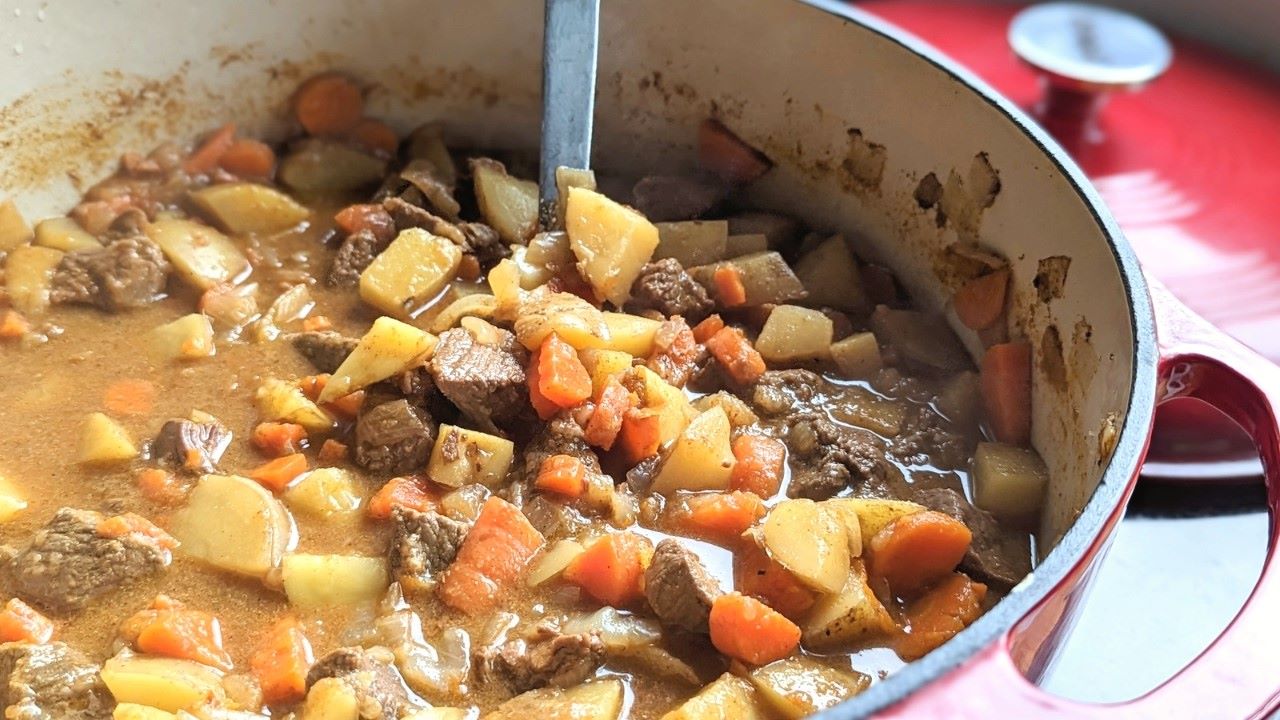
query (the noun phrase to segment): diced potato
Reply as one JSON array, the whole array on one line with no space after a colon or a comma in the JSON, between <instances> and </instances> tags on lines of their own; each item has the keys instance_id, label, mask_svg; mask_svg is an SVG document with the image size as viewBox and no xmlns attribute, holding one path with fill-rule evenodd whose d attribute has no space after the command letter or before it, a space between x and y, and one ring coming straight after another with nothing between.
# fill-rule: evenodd
<instances>
[{"instance_id":1,"label":"diced potato","mask_svg":"<svg viewBox=\"0 0 1280 720\"><path fill-rule=\"evenodd\" d=\"M280 232L296 226L308 218L311 212L284 193L264 185L245 182L212 185L192 192L191 198L195 205L210 216L227 231L235 234L254 233L270 234Z\"/></svg>"},{"instance_id":2,"label":"diced potato","mask_svg":"<svg viewBox=\"0 0 1280 720\"><path fill-rule=\"evenodd\" d=\"M322 467L307 472L284 493L284 501L294 510L322 517L327 517L354 512L359 508L363 499L358 487L357 479L349 470L331 467Z\"/></svg>"},{"instance_id":3,"label":"diced potato","mask_svg":"<svg viewBox=\"0 0 1280 720\"><path fill-rule=\"evenodd\" d=\"M1035 517L1040 511L1048 481L1048 469L1036 450L993 442L979 442L974 455L973 471L974 505L991 513L1001 520L1012 522L1024 522Z\"/></svg>"},{"instance_id":4,"label":"diced potato","mask_svg":"<svg viewBox=\"0 0 1280 720\"><path fill-rule=\"evenodd\" d=\"M307 397L296 384L268 377L259 388L255 396L258 412L262 419L266 421L295 423L314 433L325 433L332 429L334 421L330 415Z\"/></svg>"},{"instance_id":5,"label":"diced potato","mask_svg":"<svg viewBox=\"0 0 1280 720\"><path fill-rule=\"evenodd\" d=\"M856 558L861 557L863 550L863 538L860 518L857 511L856 501L849 498L832 498L819 503L826 511L843 525L848 543L850 558Z\"/></svg>"},{"instance_id":6,"label":"diced potato","mask_svg":"<svg viewBox=\"0 0 1280 720\"><path fill-rule=\"evenodd\" d=\"M762 234L746 234L742 235L731 235L727 238L724 258L734 258L749 254L765 251L769 249L767 238Z\"/></svg>"},{"instance_id":7,"label":"diced potato","mask_svg":"<svg viewBox=\"0 0 1280 720\"><path fill-rule=\"evenodd\" d=\"M27 507L28 503L23 494L11 480L0 474L0 523L8 522Z\"/></svg>"},{"instance_id":8,"label":"diced potato","mask_svg":"<svg viewBox=\"0 0 1280 720\"><path fill-rule=\"evenodd\" d=\"M212 701L216 703L225 699L222 683L223 674L216 669L191 660L135 655L127 650L105 661L100 674L103 682L117 702L142 705L168 712L195 709L202 704Z\"/></svg>"},{"instance_id":9,"label":"diced potato","mask_svg":"<svg viewBox=\"0 0 1280 720\"><path fill-rule=\"evenodd\" d=\"M683 391L669 384L653 371L644 366L635 366L632 372L636 373L642 381L642 395L640 399L642 407L656 411L659 418L658 426L659 443L663 445L675 439L682 433L697 414L693 409Z\"/></svg>"},{"instance_id":10,"label":"diced potato","mask_svg":"<svg viewBox=\"0 0 1280 720\"><path fill-rule=\"evenodd\" d=\"M673 258L686 268L713 263L729 257L726 252L728 244L728 222L721 220L656 223L660 241L653 255L654 259Z\"/></svg>"},{"instance_id":11,"label":"diced potato","mask_svg":"<svg viewBox=\"0 0 1280 720\"><path fill-rule=\"evenodd\" d=\"M537 349L552 331L574 348L600 347L606 344L611 336L602 313L588 302L573 294L561 292L551 293L530 293L521 304L513 328L518 341L529 350Z\"/></svg>"},{"instance_id":12,"label":"diced potato","mask_svg":"<svg viewBox=\"0 0 1280 720\"><path fill-rule=\"evenodd\" d=\"M155 328L151 333L150 348L156 359L164 361L186 361L215 356L216 351L213 328L209 317L201 313L192 313Z\"/></svg>"},{"instance_id":13,"label":"diced potato","mask_svg":"<svg viewBox=\"0 0 1280 720\"><path fill-rule=\"evenodd\" d=\"M886 437L893 437L899 434L906 420L907 408L898 401L881 398L860 387L847 387L838 400L831 405L830 412L837 420L866 429Z\"/></svg>"},{"instance_id":14,"label":"diced potato","mask_svg":"<svg viewBox=\"0 0 1280 720\"><path fill-rule=\"evenodd\" d=\"M807 499L791 499L782 501L771 509L764 522L763 537L765 545L772 557L805 584L823 593L838 592L845 583L850 565L849 544L844 523L837 515L818 503Z\"/></svg>"},{"instance_id":15,"label":"diced potato","mask_svg":"<svg viewBox=\"0 0 1280 720\"><path fill-rule=\"evenodd\" d=\"M661 720L766 720L768 716L760 705L760 701L752 683L726 672L704 688L678 708L664 715Z\"/></svg>"},{"instance_id":16,"label":"diced potato","mask_svg":"<svg viewBox=\"0 0 1280 720\"><path fill-rule=\"evenodd\" d=\"M831 348L835 325L831 319L818 310L792 305L779 305L769 315L756 341L756 349L768 363L792 363L825 358Z\"/></svg>"},{"instance_id":17,"label":"diced potato","mask_svg":"<svg viewBox=\"0 0 1280 720\"><path fill-rule=\"evenodd\" d=\"M727 218L729 232L735 235L752 234L765 234L770 249L778 250L794 242L799 236L802 229L800 222L791 217L775 213L760 211L746 211Z\"/></svg>"},{"instance_id":18,"label":"diced potato","mask_svg":"<svg viewBox=\"0 0 1280 720\"><path fill-rule=\"evenodd\" d=\"M588 169L578 169L561 166L555 169L555 181L557 194L556 213L557 228L564 228L567 209L567 198L570 187L579 187L594 191L598 188L594 172Z\"/></svg>"},{"instance_id":19,"label":"diced potato","mask_svg":"<svg viewBox=\"0 0 1280 720\"><path fill-rule=\"evenodd\" d=\"M224 283L233 283L243 278L250 270L249 262L233 242L219 231L207 225L183 218L169 217L157 220L146 227L147 236L159 246L178 274L185 282L202 291Z\"/></svg>"},{"instance_id":20,"label":"diced potato","mask_svg":"<svg viewBox=\"0 0 1280 720\"><path fill-rule=\"evenodd\" d=\"M690 272L693 277L710 290L714 298L714 273L717 268L727 264L737 269L746 294L746 306L787 303L803 299L807 294L803 285L781 255L774 251L754 253L718 263L691 268Z\"/></svg>"},{"instance_id":21,"label":"diced potato","mask_svg":"<svg viewBox=\"0 0 1280 720\"><path fill-rule=\"evenodd\" d=\"M652 492L669 495L678 490L727 490L735 459L731 447L729 419L722 408L716 406L696 416L687 426L661 464L653 480Z\"/></svg>"},{"instance_id":22,"label":"diced potato","mask_svg":"<svg viewBox=\"0 0 1280 720\"><path fill-rule=\"evenodd\" d=\"M955 335L942 317L911 310L892 309L885 306L878 306L871 316L871 325L876 336L896 350L901 358L909 363L947 372L962 370L970 366L969 357Z\"/></svg>"},{"instance_id":23,"label":"diced potato","mask_svg":"<svg viewBox=\"0 0 1280 720\"><path fill-rule=\"evenodd\" d=\"M426 160L431 166L435 177L450 188L456 185L458 174L456 166L444 141L441 127L433 122L419 127L411 132L407 140L407 154L410 160Z\"/></svg>"},{"instance_id":24,"label":"diced potato","mask_svg":"<svg viewBox=\"0 0 1280 720\"><path fill-rule=\"evenodd\" d=\"M34 233L34 244L66 252L74 252L99 249L103 246L95 237L83 229L72 219L68 217L56 217L41 221L36 225Z\"/></svg>"},{"instance_id":25,"label":"diced potato","mask_svg":"<svg viewBox=\"0 0 1280 720\"><path fill-rule=\"evenodd\" d=\"M868 498L847 498L842 500L846 507L851 508L858 516L862 537L862 546L867 548L872 537L887 525L900 517L922 511L925 507L912 502L899 500Z\"/></svg>"},{"instance_id":26,"label":"diced potato","mask_svg":"<svg viewBox=\"0 0 1280 720\"><path fill-rule=\"evenodd\" d=\"M594 289L597 296L621 308L629 297L631 287L644 265L650 260L659 241L657 228L639 213L596 192L582 188L573 188L569 191L566 228L581 274Z\"/></svg>"},{"instance_id":27,"label":"diced potato","mask_svg":"<svg viewBox=\"0 0 1280 720\"><path fill-rule=\"evenodd\" d=\"M719 391L714 394L703 396L693 401L692 405L695 410L705 411L718 406L726 413L731 425L735 429L752 425L758 421L758 417L746 402L726 391Z\"/></svg>"},{"instance_id":28,"label":"diced potato","mask_svg":"<svg viewBox=\"0 0 1280 720\"><path fill-rule=\"evenodd\" d=\"M290 604L298 608L332 607L375 601L383 595L389 583L387 567L384 558L347 555L322 555L291 553L283 556L282 575L284 590Z\"/></svg>"},{"instance_id":29,"label":"diced potato","mask_svg":"<svg viewBox=\"0 0 1280 720\"><path fill-rule=\"evenodd\" d=\"M473 430L442 424L425 471L429 479L436 483L450 487L458 487L471 483L479 483L487 487L496 487L505 481L514 453L514 445L510 440Z\"/></svg>"},{"instance_id":30,"label":"diced potato","mask_svg":"<svg viewBox=\"0 0 1280 720\"><path fill-rule=\"evenodd\" d=\"M854 334L830 345L830 355L843 376L852 379L868 379L881 369L883 365L878 342L874 334L870 332L863 332Z\"/></svg>"},{"instance_id":31,"label":"diced potato","mask_svg":"<svg viewBox=\"0 0 1280 720\"><path fill-rule=\"evenodd\" d=\"M12 199L5 199L0 204L0 252L9 252L22 245L29 243L34 237L31 229Z\"/></svg>"},{"instance_id":32,"label":"diced potato","mask_svg":"<svg viewBox=\"0 0 1280 720\"><path fill-rule=\"evenodd\" d=\"M507 701L485 716L484 720L532 720L536 719L557 720L618 720L622 710L624 695L622 682L615 677L590 681L564 690L550 687L529 691Z\"/></svg>"},{"instance_id":33,"label":"diced potato","mask_svg":"<svg viewBox=\"0 0 1280 720\"><path fill-rule=\"evenodd\" d=\"M511 244L525 244L533 235L538 225L538 183L511 177L502 163L486 158L477 158L470 160L475 192L480 211L486 222L496 230L504 242Z\"/></svg>"},{"instance_id":34,"label":"diced potato","mask_svg":"<svg viewBox=\"0 0 1280 720\"><path fill-rule=\"evenodd\" d=\"M593 394L597 399L611 376L621 378L632 366L633 356L623 351L589 348L578 351L579 358L592 379Z\"/></svg>"},{"instance_id":35,"label":"diced potato","mask_svg":"<svg viewBox=\"0 0 1280 720\"><path fill-rule=\"evenodd\" d=\"M806 647L817 649L844 647L872 638L885 636L899 631L898 626L868 585L866 572L861 560L854 560L845 585L836 593L820 596L810 612L802 628L802 641Z\"/></svg>"},{"instance_id":36,"label":"diced potato","mask_svg":"<svg viewBox=\"0 0 1280 720\"><path fill-rule=\"evenodd\" d=\"M972 426L978 421L981 410L981 386L978 374L972 371L965 371L949 377L937 398L936 403L938 410L948 419L961 426Z\"/></svg>"},{"instance_id":37,"label":"diced potato","mask_svg":"<svg viewBox=\"0 0 1280 720\"><path fill-rule=\"evenodd\" d=\"M863 286L858 266L843 236L835 234L799 259L795 266L795 274L809 293L804 304L816 307L825 306L852 313L864 314L870 311L871 306Z\"/></svg>"},{"instance_id":38,"label":"diced potato","mask_svg":"<svg viewBox=\"0 0 1280 720\"><path fill-rule=\"evenodd\" d=\"M780 660L754 670L749 675L761 698L787 720L799 720L852 698L870 686L871 679L865 674L835 668L807 657L799 656Z\"/></svg>"},{"instance_id":39,"label":"diced potato","mask_svg":"<svg viewBox=\"0 0 1280 720\"><path fill-rule=\"evenodd\" d=\"M9 300L16 309L25 314L30 315L43 313L50 304L50 287L54 273L65 254L61 251L45 247L23 245L10 250L4 264L4 276Z\"/></svg>"},{"instance_id":40,"label":"diced potato","mask_svg":"<svg viewBox=\"0 0 1280 720\"><path fill-rule=\"evenodd\" d=\"M360 720L360 704L354 688L349 684L336 677L321 678L309 689L301 710L298 720Z\"/></svg>"},{"instance_id":41,"label":"diced potato","mask_svg":"<svg viewBox=\"0 0 1280 720\"><path fill-rule=\"evenodd\" d=\"M132 703L120 703L115 708L112 715L113 720L176 720L177 716L169 712L148 706Z\"/></svg>"},{"instance_id":42,"label":"diced potato","mask_svg":"<svg viewBox=\"0 0 1280 720\"><path fill-rule=\"evenodd\" d=\"M435 297L455 277L462 258L462 250L451 241L418 228L410 228L401 232L396 238L360 275L359 292L362 300L386 314L407 319L420 307Z\"/></svg>"},{"instance_id":43,"label":"diced potato","mask_svg":"<svg viewBox=\"0 0 1280 720\"><path fill-rule=\"evenodd\" d=\"M91 464L120 462L132 459L138 455L138 451L125 429L109 416L99 412L94 412L87 417L80 437L77 456L78 462Z\"/></svg>"},{"instance_id":44,"label":"diced potato","mask_svg":"<svg viewBox=\"0 0 1280 720\"><path fill-rule=\"evenodd\" d=\"M335 371L318 398L321 403L330 402L416 366L428 357L438 341L436 336L397 320L386 316L377 318L370 328L361 338L356 347Z\"/></svg>"},{"instance_id":45,"label":"diced potato","mask_svg":"<svg viewBox=\"0 0 1280 720\"><path fill-rule=\"evenodd\" d=\"M451 707L442 707L438 706L434 707L415 711L405 717L404 720L470 720L472 716L472 711Z\"/></svg>"},{"instance_id":46,"label":"diced potato","mask_svg":"<svg viewBox=\"0 0 1280 720\"><path fill-rule=\"evenodd\" d=\"M316 305L307 284L299 283L290 287L275 298L253 327L255 339L260 342L267 342L277 339L283 332L282 326L305 318Z\"/></svg>"},{"instance_id":47,"label":"diced potato","mask_svg":"<svg viewBox=\"0 0 1280 720\"><path fill-rule=\"evenodd\" d=\"M243 477L213 474L202 476L188 497L187 504L173 515L171 532L181 543L179 552L229 572L261 578L280 564L281 558L294 541L294 523L283 505L258 483Z\"/></svg>"},{"instance_id":48,"label":"diced potato","mask_svg":"<svg viewBox=\"0 0 1280 720\"><path fill-rule=\"evenodd\" d=\"M607 348L628 353L636 357L646 357L652 353L654 337L661 323L652 319L624 313L604 312L603 316L607 331L607 338L604 342Z\"/></svg>"},{"instance_id":49,"label":"diced potato","mask_svg":"<svg viewBox=\"0 0 1280 720\"><path fill-rule=\"evenodd\" d=\"M351 191L378 183L386 173L388 162L343 144L325 140L313 139L299 144L296 149L281 160L277 170L277 179L283 184L295 190L316 193Z\"/></svg>"},{"instance_id":50,"label":"diced potato","mask_svg":"<svg viewBox=\"0 0 1280 720\"><path fill-rule=\"evenodd\" d=\"M529 587L536 587L558 577L571 562L586 549L583 545L572 539L561 540L547 548L533 561L526 580Z\"/></svg>"}]
</instances>

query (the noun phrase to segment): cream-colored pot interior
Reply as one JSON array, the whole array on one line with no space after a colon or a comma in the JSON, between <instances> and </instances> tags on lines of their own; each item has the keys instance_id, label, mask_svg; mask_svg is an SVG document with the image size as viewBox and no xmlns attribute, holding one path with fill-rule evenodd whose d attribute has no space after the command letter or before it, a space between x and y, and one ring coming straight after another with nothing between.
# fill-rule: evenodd
<instances>
[{"instance_id":1,"label":"cream-colored pot interior","mask_svg":"<svg viewBox=\"0 0 1280 720\"><path fill-rule=\"evenodd\" d=\"M1016 330L1035 346L1034 441L1052 472L1041 553L1065 532L1096 486L1123 418L1134 370L1132 329L1123 282L1098 220L1043 152L1014 122L942 69L877 33L795 0L604 1L602 13L595 161L599 166L673 169L690 165L695 122L711 113L774 159L778 167L753 189L760 204L789 211L853 239L858 251L892 265L920 303L946 311L956 277L953 244L978 241L1013 260ZM281 135L287 97L300 79L320 69L341 68L370 83L370 111L406 130L428 119L442 119L452 141L533 147L539 130L541 3L534 0L387 0L366 2L310 0L171 2L160 0L0 0L0 193L14 195L28 218L63 212L86 185L110 171L121 150L147 150L164 137L188 138L230 119L249 130ZM984 209L993 185L988 166L998 175L998 194Z\"/></svg>"}]
</instances>

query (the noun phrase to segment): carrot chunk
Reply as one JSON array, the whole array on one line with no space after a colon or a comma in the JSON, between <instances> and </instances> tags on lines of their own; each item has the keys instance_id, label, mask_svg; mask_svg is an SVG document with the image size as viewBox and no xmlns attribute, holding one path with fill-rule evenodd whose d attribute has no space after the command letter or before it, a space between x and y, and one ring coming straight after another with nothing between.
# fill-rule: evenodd
<instances>
[{"instance_id":1,"label":"carrot chunk","mask_svg":"<svg viewBox=\"0 0 1280 720\"><path fill-rule=\"evenodd\" d=\"M541 384L540 361L541 350L536 350L530 354L529 365L527 369L527 380L529 388L530 403L541 420L548 420L555 416L560 410L560 406L545 396L540 389Z\"/></svg>"},{"instance_id":2,"label":"carrot chunk","mask_svg":"<svg viewBox=\"0 0 1280 720\"><path fill-rule=\"evenodd\" d=\"M556 493L571 498L581 497L586 487L586 468L583 462L575 456L564 454L557 454L544 458L535 481L535 487L541 490Z\"/></svg>"},{"instance_id":3,"label":"carrot chunk","mask_svg":"<svg viewBox=\"0 0 1280 720\"><path fill-rule=\"evenodd\" d=\"M780 613L756 599L735 592L720 596L713 602L709 620L710 636L713 646L724 655L751 665L763 665L789 656L798 648L801 635L800 628Z\"/></svg>"},{"instance_id":4,"label":"carrot chunk","mask_svg":"<svg viewBox=\"0 0 1280 720\"><path fill-rule=\"evenodd\" d=\"M323 443L317 455L318 462L327 465L333 465L345 462L348 458L348 446L341 442L331 438L327 438Z\"/></svg>"},{"instance_id":5,"label":"carrot chunk","mask_svg":"<svg viewBox=\"0 0 1280 720\"><path fill-rule=\"evenodd\" d=\"M886 580L892 592L900 596L910 596L952 572L967 552L972 538L971 532L962 522L942 513L934 511L923 511L898 518L883 528L871 539L867 554L869 575Z\"/></svg>"},{"instance_id":6,"label":"carrot chunk","mask_svg":"<svg viewBox=\"0 0 1280 720\"><path fill-rule=\"evenodd\" d=\"M348 137L356 144L371 152L380 153L386 155L395 155L399 146L399 138L395 130L384 122L373 118L363 118L348 132Z\"/></svg>"},{"instance_id":7,"label":"carrot chunk","mask_svg":"<svg viewBox=\"0 0 1280 720\"><path fill-rule=\"evenodd\" d=\"M1001 442L1024 446L1030 442L1031 418L1031 346L1025 342L1012 342L994 345L987 349L981 364L981 389L988 422L995 437Z\"/></svg>"},{"instance_id":8,"label":"carrot chunk","mask_svg":"<svg viewBox=\"0 0 1280 720\"><path fill-rule=\"evenodd\" d=\"M446 605L471 615L482 613L493 607L501 595L522 577L528 564L544 542L544 538L517 507L495 496L490 496L460 547L454 563L444 573L439 588L441 598Z\"/></svg>"},{"instance_id":9,"label":"carrot chunk","mask_svg":"<svg viewBox=\"0 0 1280 720\"><path fill-rule=\"evenodd\" d=\"M293 108L295 116L304 129L313 136L335 136L351 131L359 124L363 116L363 100L360 88L349 77L336 73L325 73L311 77L299 87L293 99Z\"/></svg>"},{"instance_id":10,"label":"carrot chunk","mask_svg":"<svg viewBox=\"0 0 1280 720\"><path fill-rule=\"evenodd\" d=\"M26 318L16 311L11 309L7 309L2 313L0 313L0 339L5 339L9 340L20 339L30 331L30 325Z\"/></svg>"},{"instance_id":11,"label":"carrot chunk","mask_svg":"<svg viewBox=\"0 0 1280 720\"><path fill-rule=\"evenodd\" d=\"M983 601L988 588L960 573L953 573L908 606L905 613L905 633L895 641L895 649L903 660L911 661L921 657L942 644L973 622L981 614Z\"/></svg>"},{"instance_id":12,"label":"carrot chunk","mask_svg":"<svg viewBox=\"0 0 1280 720\"><path fill-rule=\"evenodd\" d=\"M381 240L390 240L395 234L395 227L394 222L389 213L379 204L360 203L347 206L334 215L334 222L340 230L349 235L364 231L368 231Z\"/></svg>"},{"instance_id":13,"label":"carrot chunk","mask_svg":"<svg viewBox=\"0 0 1280 720\"><path fill-rule=\"evenodd\" d=\"M223 156L233 143L235 139L236 126L232 123L228 123L212 133L204 142L189 155L183 163L183 170L190 175L207 173L215 169Z\"/></svg>"},{"instance_id":14,"label":"carrot chunk","mask_svg":"<svg viewBox=\"0 0 1280 720\"><path fill-rule=\"evenodd\" d=\"M697 134L697 156L700 165L715 174L730 185L745 185L757 179L771 169L773 164L763 153L747 144L718 120L706 119L699 126Z\"/></svg>"},{"instance_id":15,"label":"carrot chunk","mask_svg":"<svg viewBox=\"0 0 1280 720\"><path fill-rule=\"evenodd\" d=\"M633 465L657 453L660 443L660 417L654 409L631 409L624 414L618 438L627 461Z\"/></svg>"},{"instance_id":16,"label":"carrot chunk","mask_svg":"<svg viewBox=\"0 0 1280 720\"><path fill-rule=\"evenodd\" d=\"M303 330L309 332L323 331L333 329L332 321L326 316L322 315L315 315L305 318L302 322Z\"/></svg>"},{"instance_id":17,"label":"carrot chunk","mask_svg":"<svg viewBox=\"0 0 1280 720\"><path fill-rule=\"evenodd\" d=\"M276 155L270 146L258 140L243 138L232 141L221 157L218 164L225 170L238 176L252 178L266 178L271 176L276 164Z\"/></svg>"},{"instance_id":18,"label":"carrot chunk","mask_svg":"<svg viewBox=\"0 0 1280 720\"><path fill-rule=\"evenodd\" d=\"M186 488L176 475L165 470L157 468L148 468L141 471L137 477L138 487L143 496L152 502L163 505L179 505L186 497Z\"/></svg>"},{"instance_id":19,"label":"carrot chunk","mask_svg":"<svg viewBox=\"0 0 1280 720\"><path fill-rule=\"evenodd\" d=\"M680 506L676 506L674 514L676 524L694 536L726 544L736 544L743 533L765 514L764 502L753 492L734 491L727 493L711 493L694 495L684 498Z\"/></svg>"},{"instance_id":20,"label":"carrot chunk","mask_svg":"<svg viewBox=\"0 0 1280 720\"><path fill-rule=\"evenodd\" d=\"M965 326L975 330L982 330L994 325L1004 312L1005 302L1009 277L1009 270L1005 268L971 280L964 285L953 295L953 306L958 317Z\"/></svg>"},{"instance_id":21,"label":"carrot chunk","mask_svg":"<svg viewBox=\"0 0 1280 720\"><path fill-rule=\"evenodd\" d=\"M732 442L732 448L736 461L730 477L730 489L749 491L763 498L770 498L778 492L784 473L786 449L784 444L777 439L754 435L740 435Z\"/></svg>"},{"instance_id":22,"label":"carrot chunk","mask_svg":"<svg viewBox=\"0 0 1280 720\"><path fill-rule=\"evenodd\" d=\"M367 507L368 516L375 519L388 519L396 506L422 512L434 510L439 506L439 499L436 493L429 489L422 479L410 476L394 477L386 483L370 500Z\"/></svg>"},{"instance_id":23,"label":"carrot chunk","mask_svg":"<svg viewBox=\"0 0 1280 720\"><path fill-rule=\"evenodd\" d=\"M104 393L103 403L107 411L115 415L144 415L152 411L154 403L156 389L153 383L146 380L134 378L126 378L110 383Z\"/></svg>"},{"instance_id":24,"label":"carrot chunk","mask_svg":"<svg viewBox=\"0 0 1280 720\"><path fill-rule=\"evenodd\" d=\"M708 349L735 382L742 384L751 384L765 372L766 366L762 356L750 343L740 329L726 326L713 335L705 344Z\"/></svg>"},{"instance_id":25,"label":"carrot chunk","mask_svg":"<svg viewBox=\"0 0 1280 720\"><path fill-rule=\"evenodd\" d=\"M251 442L256 449L269 456L276 457L299 452L306 447L307 434L305 428L298 424L290 423L262 422L258 424L253 430L251 437Z\"/></svg>"},{"instance_id":26,"label":"carrot chunk","mask_svg":"<svg viewBox=\"0 0 1280 720\"><path fill-rule=\"evenodd\" d=\"M48 642L54 634L55 627L52 621L17 598L13 598L8 601L0 612L0 642L19 642L42 643Z\"/></svg>"},{"instance_id":27,"label":"carrot chunk","mask_svg":"<svg viewBox=\"0 0 1280 720\"><path fill-rule=\"evenodd\" d=\"M175 658L191 660L226 671L233 668L231 657L224 648L219 623L216 617L209 613L185 608L182 604L162 594L147 608L126 619L121 627L120 636L141 652Z\"/></svg>"},{"instance_id":28,"label":"carrot chunk","mask_svg":"<svg viewBox=\"0 0 1280 720\"><path fill-rule=\"evenodd\" d=\"M758 599L794 621L802 619L816 601L815 593L802 583L779 563L771 558L763 547L754 542L742 542L736 549L734 555L734 577L735 587L744 594Z\"/></svg>"},{"instance_id":29,"label":"carrot chunk","mask_svg":"<svg viewBox=\"0 0 1280 720\"><path fill-rule=\"evenodd\" d=\"M719 314L713 314L694 326L693 333L695 340L700 343L705 343L721 329L726 326Z\"/></svg>"},{"instance_id":30,"label":"carrot chunk","mask_svg":"<svg viewBox=\"0 0 1280 720\"><path fill-rule=\"evenodd\" d=\"M308 465L306 457L300 453L292 453L271 460L250 471L249 477L257 481L265 487L275 492L281 492L296 478L307 471Z\"/></svg>"},{"instance_id":31,"label":"carrot chunk","mask_svg":"<svg viewBox=\"0 0 1280 720\"><path fill-rule=\"evenodd\" d=\"M590 596L601 602L614 607L623 607L643 598L643 582L644 572L653 554L653 547L648 538L631 532L608 533L593 542L566 567L562 575L564 580L579 587Z\"/></svg>"},{"instance_id":32,"label":"carrot chunk","mask_svg":"<svg viewBox=\"0 0 1280 720\"><path fill-rule=\"evenodd\" d=\"M591 397L592 388L590 376L573 347L559 338L553 331L542 343L539 349L537 380L540 395L560 408L572 408Z\"/></svg>"},{"instance_id":33,"label":"carrot chunk","mask_svg":"<svg viewBox=\"0 0 1280 720\"><path fill-rule=\"evenodd\" d=\"M301 625L296 618L289 616L274 623L262 637L249 660L250 670L261 688L264 701L271 704L283 703L301 699L305 695L307 674L314 658L311 646L304 633Z\"/></svg>"},{"instance_id":34,"label":"carrot chunk","mask_svg":"<svg viewBox=\"0 0 1280 720\"><path fill-rule=\"evenodd\" d=\"M730 265L720 265L713 273L713 283L715 287L717 299L721 306L728 308L736 307L745 304L747 298L745 288L738 269Z\"/></svg>"},{"instance_id":35,"label":"carrot chunk","mask_svg":"<svg viewBox=\"0 0 1280 720\"><path fill-rule=\"evenodd\" d=\"M625 415L631 407L632 401L631 393L624 387L616 377L610 377L601 391L599 399L584 429L584 438L588 444L607 450L612 448L621 430Z\"/></svg>"}]
</instances>

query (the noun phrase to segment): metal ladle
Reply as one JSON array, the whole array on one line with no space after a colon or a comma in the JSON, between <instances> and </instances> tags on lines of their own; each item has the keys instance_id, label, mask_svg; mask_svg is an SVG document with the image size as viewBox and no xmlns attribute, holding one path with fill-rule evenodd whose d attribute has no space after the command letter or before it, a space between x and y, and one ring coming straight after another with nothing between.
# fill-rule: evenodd
<instances>
[{"instance_id":1,"label":"metal ladle","mask_svg":"<svg viewBox=\"0 0 1280 720\"><path fill-rule=\"evenodd\" d=\"M598 47L599 0L546 0L544 20L543 75L543 111L541 133L539 189L539 217L543 228L553 227L557 197L556 168L589 169L590 161Z\"/></svg>"}]
</instances>

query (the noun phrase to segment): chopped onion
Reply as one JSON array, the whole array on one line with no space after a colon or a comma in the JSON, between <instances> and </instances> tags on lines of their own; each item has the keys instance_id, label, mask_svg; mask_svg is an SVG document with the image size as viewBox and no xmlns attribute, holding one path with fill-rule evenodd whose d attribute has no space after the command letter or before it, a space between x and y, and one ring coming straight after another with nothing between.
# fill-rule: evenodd
<instances>
[{"instance_id":1,"label":"chopped onion","mask_svg":"<svg viewBox=\"0 0 1280 720\"><path fill-rule=\"evenodd\" d=\"M611 607L606 606L588 615L573 617L566 621L563 627L563 632L571 634L596 632L608 650L613 651L626 650L655 643L662 637L661 629L656 621L629 614L625 614Z\"/></svg>"}]
</instances>

